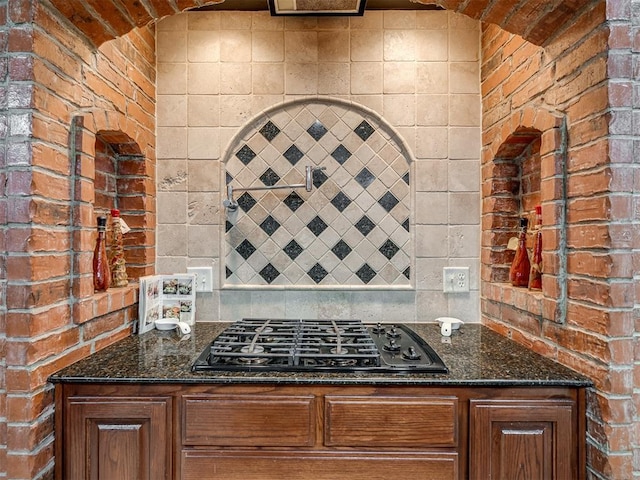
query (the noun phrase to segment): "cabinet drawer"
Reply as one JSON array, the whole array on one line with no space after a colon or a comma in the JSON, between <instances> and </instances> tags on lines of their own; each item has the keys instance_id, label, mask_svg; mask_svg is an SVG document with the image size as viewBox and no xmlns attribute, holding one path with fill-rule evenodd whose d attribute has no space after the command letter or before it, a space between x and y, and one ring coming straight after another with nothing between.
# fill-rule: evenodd
<instances>
[{"instance_id":1,"label":"cabinet drawer","mask_svg":"<svg viewBox=\"0 0 640 480\"><path fill-rule=\"evenodd\" d=\"M245 395L184 395L182 404L183 445L235 446L312 446L315 442L315 396L265 396Z\"/></svg>"},{"instance_id":2,"label":"cabinet drawer","mask_svg":"<svg viewBox=\"0 0 640 480\"><path fill-rule=\"evenodd\" d=\"M410 448L431 447L457 447L457 433L458 401L456 397L409 397L327 396L325 400L325 442L326 446L355 447L406 447Z\"/></svg>"},{"instance_id":3,"label":"cabinet drawer","mask_svg":"<svg viewBox=\"0 0 640 480\"><path fill-rule=\"evenodd\" d=\"M286 454L273 452L269 453L221 452L198 450L183 450L181 462L182 468L181 480L261 480L334 480L338 479L359 480L383 480L395 478L442 480L456 480L458 476L458 457L455 453L421 454L386 454L380 453L362 454L354 453L340 455L334 453L312 452L305 454L290 452Z\"/></svg>"}]
</instances>

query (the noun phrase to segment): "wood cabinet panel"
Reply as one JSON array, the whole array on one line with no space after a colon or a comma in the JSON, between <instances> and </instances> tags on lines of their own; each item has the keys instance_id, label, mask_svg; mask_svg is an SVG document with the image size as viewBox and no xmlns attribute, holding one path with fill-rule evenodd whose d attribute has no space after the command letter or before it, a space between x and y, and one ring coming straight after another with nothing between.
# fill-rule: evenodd
<instances>
[{"instance_id":1,"label":"wood cabinet panel","mask_svg":"<svg viewBox=\"0 0 640 480\"><path fill-rule=\"evenodd\" d=\"M470 446L470 473L472 479L485 480L489 478L501 480L561 480L578 478L577 465L577 430L574 418L576 409L574 402L562 400L517 401L497 400L470 401Z\"/></svg>"},{"instance_id":2,"label":"wood cabinet panel","mask_svg":"<svg viewBox=\"0 0 640 480\"><path fill-rule=\"evenodd\" d=\"M120 398L98 397L71 397L66 400L64 448L65 452L64 476L65 480L113 480L154 480L171 478L171 398Z\"/></svg>"},{"instance_id":3,"label":"wood cabinet panel","mask_svg":"<svg viewBox=\"0 0 640 480\"><path fill-rule=\"evenodd\" d=\"M343 454L314 452L307 454L295 453L257 453L186 450L182 452L182 473L181 480L236 480L334 480L338 479L359 480L386 480L397 477L436 480L454 480L458 478L458 457L456 453L424 454L351 453L347 455Z\"/></svg>"},{"instance_id":4,"label":"wood cabinet panel","mask_svg":"<svg viewBox=\"0 0 640 480\"><path fill-rule=\"evenodd\" d=\"M315 396L223 395L184 395L182 401L183 445L279 447L287 446L291 447L310 446L315 443Z\"/></svg>"},{"instance_id":5,"label":"wood cabinet panel","mask_svg":"<svg viewBox=\"0 0 640 480\"><path fill-rule=\"evenodd\" d=\"M458 401L456 397L418 396L403 397L399 396L339 396L327 395L325 399L325 446L358 447L396 447L413 448L436 447L455 447L457 443L457 429Z\"/></svg>"},{"instance_id":6,"label":"wood cabinet panel","mask_svg":"<svg viewBox=\"0 0 640 480\"><path fill-rule=\"evenodd\" d=\"M521 480L583 480L585 476L585 390L567 387L492 388L456 386L373 385L191 384L74 384L56 385L56 439L56 480L166 480L170 479L201 480L310 480L369 480L405 477L433 480Z\"/></svg>"}]
</instances>

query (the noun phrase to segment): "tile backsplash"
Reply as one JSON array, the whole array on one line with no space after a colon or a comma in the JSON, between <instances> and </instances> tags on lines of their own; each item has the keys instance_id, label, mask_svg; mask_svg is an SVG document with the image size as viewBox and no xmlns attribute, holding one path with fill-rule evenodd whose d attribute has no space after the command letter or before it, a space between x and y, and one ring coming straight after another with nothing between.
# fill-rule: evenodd
<instances>
[{"instance_id":1,"label":"tile backsplash","mask_svg":"<svg viewBox=\"0 0 640 480\"><path fill-rule=\"evenodd\" d=\"M232 197L240 208L227 211L225 226L225 285L283 285L292 286L315 285L337 287L376 285L410 285L410 266L413 255L410 237L410 166L392 133L374 117L345 102L308 99L282 105L250 124L253 128L232 144L225 166L225 182L239 191ZM307 167L312 169L312 188L267 189L285 185L305 185ZM242 192L243 186L252 190Z\"/></svg>"},{"instance_id":2,"label":"tile backsplash","mask_svg":"<svg viewBox=\"0 0 640 480\"><path fill-rule=\"evenodd\" d=\"M480 235L480 130L479 23L447 11L369 11L364 17L306 18L270 17L267 12L189 12L159 21L157 31L157 129L158 187L157 269L159 273L184 272L188 266L214 266L214 292L198 297L199 320L233 320L244 316L325 317L360 318L366 321L429 321L441 315L456 315L466 321L479 321L478 276ZM443 266L470 266L471 293L454 295L442 293ZM243 191L252 187L305 183L305 166L314 166L312 191L303 188ZM223 206L229 183L236 191L233 196L240 208L230 213Z\"/></svg>"}]
</instances>

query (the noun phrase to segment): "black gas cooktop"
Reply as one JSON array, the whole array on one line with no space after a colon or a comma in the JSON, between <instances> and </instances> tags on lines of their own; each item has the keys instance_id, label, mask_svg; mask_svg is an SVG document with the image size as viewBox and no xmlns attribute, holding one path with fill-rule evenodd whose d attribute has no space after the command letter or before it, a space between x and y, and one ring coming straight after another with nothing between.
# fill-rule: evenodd
<instances>
[{"instance_id":1,"label":"black gas cooktop","mask_svg":"<svg viewBox=\"0 0 640 480\"><path fill-rule=\"evenodd\" d=\"M407 326L386 324L366 325L359 320L254 319L244 319L230 325L205 348L192 367L192 371L279 371L283 372L308 371L400 373L448 373L447 368L439 357L427 343Z\"/></svg>"}]
</instances>

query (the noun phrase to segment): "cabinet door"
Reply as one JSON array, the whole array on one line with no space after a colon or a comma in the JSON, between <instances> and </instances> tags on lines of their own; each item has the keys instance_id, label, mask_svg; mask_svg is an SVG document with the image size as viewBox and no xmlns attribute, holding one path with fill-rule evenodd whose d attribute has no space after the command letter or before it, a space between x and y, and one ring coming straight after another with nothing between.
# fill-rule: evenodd
<instances>
[{"instance_id":1,"label":"cabinet door","mask_svg":"<svg viewBox=\"0 0 640 480\"><path fill-rule=\"evenodd\" d=\"M169 398L149 398L71 397L66 400L64 449L65 467L64 479L69 480L151 480L170 479L171 469L171 444L169 436L171 429L171 410Z\"/></svg>"},{"instance_id":2,"label":"cabinet door","mask_svg":"<svg viewBox=\"0 0 640 480\"><path fill-rule=\"evenodd\" d=\"M540 400L536 401L506 400L471 400L470 408L470 478L480 480L562 480L578 478L577 471L577 427L574 419L575 407L571 400Z\"/></svg>"}]
</instances>

